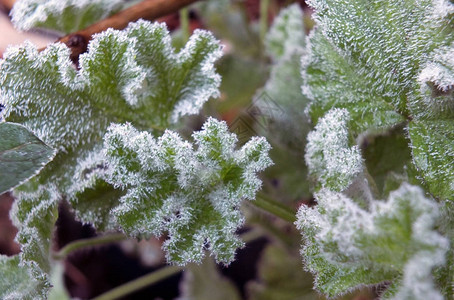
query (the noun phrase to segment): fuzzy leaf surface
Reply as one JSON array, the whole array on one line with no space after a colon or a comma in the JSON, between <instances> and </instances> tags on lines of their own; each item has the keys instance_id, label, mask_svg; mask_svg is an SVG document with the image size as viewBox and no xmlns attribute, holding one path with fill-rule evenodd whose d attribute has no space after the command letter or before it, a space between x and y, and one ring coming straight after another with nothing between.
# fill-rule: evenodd
<instances>
[{"instance_id":1,"label":"fuzzy leaf surface","mask_svg":"<svg viewBox=\"0 0 454 300\"><path fill-rule=\"evenodd\" d=\"M0 101L6 106L2 114L5 119L23 124L47 144L59 150L54 162L48 165L41 177L42 182L52 178L63 192L79 190L71 185L83 181L85 173L74 173L79 164L96 165L93 161L89 164L88 160L99 157L99 150L102 144L102 137L111 122L131 122L140 129L156 128L160 130L174 124L183 115L196 113L209 98L217 95L220 78L215 72L213 65L215 60L221 55L221 47L211 34L205 31L196 31L190 39L185 48L176 54L170 44L170 37L165 25L143 21L138 21L122 31L109 30L95 36L89 47L88 52L80 56L80 70L76 71L69 58L69 49L63 44L52 44L39 54L36 47L30 44L9 49L0 63Z\"/></svg>"},{"instance_id":2,"label":"fuzzy leaf surface","mask_svg":"<svg viewBox=\"0 0 454 300\"><path fill-rule=\"evenodd\" d=\"M238 209L244 199L253 200L257 191L262 185L256 174L272 164L268 156L270 147L264 138L253 138L239 150L235 150L237 136L229 132L226 123L209 118L200 132L195 132L193 136L197 149L193 149L193 145L183 139L175 132L167 131L157 140L147 132L140 132L129 124L121 125L112 125L105 137L106 156L110 171L107 182L126 190L126 195L120 198L120 205L113 210L116 221L128 235L137 237L160 236L167 232L168 238L163 245L168 262L183 265L190 262L200 262L204 256L204 249L209 250L218 262L229 264L234 258L235 250L244 244L234 232L244 223L244 218Z\"/></svg>"},{"instance_id":3,"label":"fuzzy leaf surface","mask_svg":"<svg viewBox=\"0 0 454 300\"><path fill-rule=\"evenodd\" d=\"M342 191L352 184L354 180L363 170L364 166L359 147L355 145L350 147L350 140L348 123L350 119L350 115L346 109L333 109L320 119L314 130L310 132L307 138L308 142L306 149L305 159L311 175L319 181L320 187L329 189L335 191Z\"/></svg>"},{"instance_id":4,"label":"fuzzy leaf surface","mask_svg":"<svg viewBox=\"0 0 454 300\"><path fill-rule=\"evenodd\" d=\"M387 201L372 200L368 209L362 209L351 199L341 193L323 189L315 195L318 205L311 208L303 205L298 212L297 227L304 232L304 243L302 251L307 269L316 275L315 287L330 297L340 294L364 284L375 284L385 281L394 282L385 299L444 299L433 283L432 272L433 268L444 264L449 242L433 229L439 214L437 204L424 196L421 188L404 183L398 190L391 192Z\"/></svg>"},{"instance_id":5,"label":"fuzzy leaf surface","mask_svg":"<svg viewBox=\"0 0 454 300\"><path fill-rule=\"evenodd\" d=\"M18 256L20 260L19 267L27 271L30 278L29 284L35 286L36 292L40 298L46 299L48 291L51 287L50 282L50 275L52 270L51 247L54 225L58 217L57 207L60 196L55 186L41 186L37 189L37 184L35 178L15 190L15 201L10 213L13 224L17 227L18 231L15 241L21 244L21 252Z\"/></svg>"},{"instance_id":6,"label":"fuzzy leaf surface","mask_svg":"<svg viewBox=\"0 0 454 300\"><path fill-rule=\"evenodd\" d=\"M4 300L11 300L22 299L26 300L39 299L45 299L45 294L42 294L39 290L40 287L38 282L33 279L25 268L20 265L20 260L18 255L10 257L4 255L0 255L0 272L2 275L0 279L0 298Z\"/></svg>"},{"instance_id":7,"label":"fuzzy leaf surface","mask_svg":"<svg viewBox=\"0 0 454 300\"><path fill-rule=\"evenodd\" d=\"M28 129L21 125L12 123L5 122L0 124L0 135L1 139L0 146L0 194L14 187L27 180L38 173L48 162L50 162L55 154L54 150L49 147L31 133Z\"/></svg>"},{"instance_id":8,"label":"fuzzy leaf surface","mask_svg":"<svg viewBox=\"0 0 454 300\"><path fill-rule=\"evenodd\" d=\"M416 166L421 172L424 180L427 185L429 190L442 199L448 199L454 202L454 120L426 120L416 121L410 122L409 128L409 132L412 143L412 149L413 159Z\"/></svg>"},{"instance_id":9,"label":"fuzzy leaf surface","mask_svg":"<svg viewBox=\"0 0 454 300\"><path fill-rule=\"evenodd\" d=\"M12 20L15 27L21 30L29 30L35 28L43 28L58 31L67 34L84 28L115 13L124 8L126 4L125 0L30 0L18 0L15 3L11 12Z\"/></svg>"}]
</instances>

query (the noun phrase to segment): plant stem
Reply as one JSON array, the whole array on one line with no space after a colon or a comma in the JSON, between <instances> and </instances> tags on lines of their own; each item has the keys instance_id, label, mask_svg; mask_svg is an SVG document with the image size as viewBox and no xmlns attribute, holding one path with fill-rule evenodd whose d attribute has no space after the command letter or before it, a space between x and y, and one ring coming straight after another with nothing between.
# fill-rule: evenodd
<instances>
[{"instance_id":1,"label":"plant stem","mask_svg":"<svg viewBox=\"0 0 454 300\"><path fill-rule=\"evenodd\" d=\"M183 267L175 266L167 266L158 270L145 275L126 283L115 288L99 296L92 299L93 300L112 300L120 298L130 294L147 287L171 276L183 271ZM241 234L241 238L247 243L261 237L264 233L259 230L253 229L245 233Z\"/></svg>"},{"instance_id":2,"label":"plant stem","mask_svg":"<svg viewBox=\"0 0 454 300\"><path fill-rule=\"evenodd\" d=\"M260 3L260 38L262 42L263 44L268 30L268 14L270 2L270 0L261 0Z\"/></svg>"},{"instance_id":3,"label":"plant stem","mask_svg":"<svg viewBox=\"0 0 454 300\"><path fill-rule=\"evenodd\" d=\"M53 255L53 258L57 260L61 260L68 256L71 252L88 247L112 243L126 239L126 236L123 234L109 234L111 235L106 235L92 238L82 239L77 240L68 244L59 251Z\"/></svg>"},{"instance_id":4,"label":"plant stem","mask_svg":"<svg viewBox=\"0 0 454 300\"><path fill-rule=\"evenodd\" d=\"M199 0L145 0L124 10L110 17L100 21L86 28L67 35L57 40L67 45L71 50L71 58L74 62L78 60L78 56L86 51L89 42L94 34L102 32L109 28L117 29L120 30L125 28L128 24L141 18L154 20L155 19L177 11L186 6ZM45 48L39 50L44 50Z\"/></svg>"},{"instance_id":5,"label":"plant stem","mask_svg":"<svg viewBox=\"0 0 454 300\"><path fill-rule=\"evenodd\" d=\"M184 268L177 266L167 266L138 278L117 287L99 296L92 299L93 300L112 300L120 298L137 291L147 287L160 281L166 278L181 272Z\"/></svg>"},{"instance_id":6,"label":"plant stem","mask_svg":"<svg viewBox=\"0 0 454 300\"><path fill-rule=\"evenodd\" d=\"M190 28L189 11L187 7L180 9L180 27L183 35L183 39L185 43L189 40L190 32Z\"/></svg>"},{"instance_id":7,"label":"plant stem","mask_svg":"<svg viewBox=\"0 0 454 300\"><path fill-rule=\"evenodd\" d=\"M255 201L249 202L260 208L282 219L291 223L294 223L296 220L295 212L294 212L287 207L276 201L272 199L268 196L260 192L257 196Z\"/></svg>"}]
</instances>

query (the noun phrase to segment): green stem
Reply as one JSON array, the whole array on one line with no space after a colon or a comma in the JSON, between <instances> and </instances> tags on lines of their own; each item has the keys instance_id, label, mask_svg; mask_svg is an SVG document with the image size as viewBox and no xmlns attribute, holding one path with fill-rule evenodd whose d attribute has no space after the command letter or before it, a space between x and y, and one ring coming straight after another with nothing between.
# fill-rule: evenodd
<instances>
[{"instance_id":1,"label":"green stem","mask_svg":"<svg viewBox=\"0 0 454 300\"><path fill-rule=\"evenodd\" d=\"M184 43L185 43L189 40L190 34L189 11L187 7L180 9L180 26L183 36Z\"/></svg>"},{"instance_id":2,"label":"green stem","mask_svg":"<svg viewBox=\"0 0 454 300\"><path fill-rule=\"evenodd\" d=\"M117 287L99 296L92 299L93 300L112 300L120 298L142 289L147 287L160 281L166 278L181 272L184 268L177 266L167 266L138 278Z\"/></svg>"},{"instance_id":3,"label":"green stem","mask_svg":"<svg viewBox=\"0 0 454 300\"><path fill-rule=\"evenodd\" d=\"M260 38L262 42L263 44L268 30L268 14L270 2L270 0L261 0L260 3Z\"/></svg>"},{"instance_id":4,"label":"green stem","mask_svg":"<svg viewBox=\"0 0 454 300\"><path fill-rule=\"evenodd\" d=\"M112 243L126 239L126 236L123 234L109 234L111 235L106 235L92 238L82 239L77 240L68 244L59 251L53 255L53 258L57 260L61 260L67 257L71 252L88 247Z\"/></svg>"},{"instance_id":5,"label":"green stem","mask_svg":"<svg viewBox=\"0 0 454 300\"><path fill-rule=\"evenodd\" d=\"M93 300L112 300L120 298L130 294L147 287L171 276L183 271L183 267L175 266L167 266L126 283L115 288L103 294L92 299ZM248 243L264 235L262 231L254 229L241 235L241 238L247 243Z\"/></svg>"},{"instance_id":6,"label":"green stem","mask_svg":"<svg viewBox=\"0 0 454 300\"><path fill-rule=\"evenodd\" d=\"M287 207L276 201L272 199L268 196L260 192L257 196L255 201L249 202L256 206L282 219L291 223L294 223L296 220L295 212L294 212Z\"/></svg>"}]
</instances>

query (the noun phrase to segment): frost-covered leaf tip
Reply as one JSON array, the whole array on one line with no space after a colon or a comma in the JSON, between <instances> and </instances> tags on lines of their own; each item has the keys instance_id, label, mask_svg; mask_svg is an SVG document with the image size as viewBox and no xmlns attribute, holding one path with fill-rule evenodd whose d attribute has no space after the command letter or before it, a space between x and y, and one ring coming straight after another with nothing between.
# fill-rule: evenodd
<instances>
[{"instance_id":1,"label":"frost-covered leaf tip","mask_svg":"<svg viewBox=\"0 0 454 300\"><path fill-rule=\"evenodd\" d=\"M344 109L333 109L320 119L314 130L310 132L307 138L308 142L306 148L305 160L309 169L309 173L319 181L322 187L335 191L341 191L348 187L353 181L362 171L364 167L359 147L355 145L350 148L348 122L350 119L348 111Z\"/></svg>"},{"instance_id":2,"label":"frost-covered leaf tip","mask_svg":"<svg viewBox=\"0 0 454 300\"><path fill-rule=\"evenodd\" d=\"M449 248L448 240L434 230L439 214L438 204L425 197L423 190L418 187L404 183L398 190L391 192L387 201L372 200L367 210L362 208L344 194L323 189L314 195L318 204L313 207L302 205L298 212L296 225L303 232L304 244L302 250L307 270L313 272L316 277L315 285L317 289L329 296L336 296L365 284L371 285L390 280L392 284L382 299L410 299L417 300L432 299L443 300L442 296L435 286L432 276L433 268L444 264L446 252Z\"/></svg>"},{"instance_id":3,"label":"frost-covered leaf tip","mask_svg":"<svg viewBox=\"0 0 454 300\"><path fill-rule=\"evenodd\" d=\"M226 123L209 118L203 126L202 130L193 134L196 149L176 133L168 130L157 139L147 132L140 132L131 125L112 125L105 137L105 153L109 168L108 182L127 191L120 201L120 205L112 211L117 222L128 235L139 237L160 236L167 232L168 238L163 245L169 262L182 265L191 262L200 262L204 256L204 250L209 250L218 262L228 264L233 260L236 249L244 245L235 232L245 221L239 209L241 202L245 199L253 200L257 191L261 186L261 181L256 174L272 164L268 156L270 146L264 138L253 138L239 150L235 150L237 139L236 135L229 132Z\"/></svg>"}]
</instances>

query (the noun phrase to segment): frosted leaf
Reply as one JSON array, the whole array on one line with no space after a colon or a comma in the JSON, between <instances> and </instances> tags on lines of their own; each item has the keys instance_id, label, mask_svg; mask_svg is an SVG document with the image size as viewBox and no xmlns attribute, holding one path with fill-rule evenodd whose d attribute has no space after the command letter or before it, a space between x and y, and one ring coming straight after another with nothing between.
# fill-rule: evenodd
<instances>
[{"instance_id":1,"label":"frosted leaf","mask_svg":"<svg viewBox=\"0 0 454 300\"><path fill-rule=\"evenodd\" d=\"M292 54L304 48L306 39L304 29L303 16L303 12L298 4L294 4L283 9L275 19L266 37L265 44L266 50L274 60L279 60Z\"/></svg>"},{"instance_id":2,"label":"frosted leaf","mask_svg":"<svg viewBox=\"0 0 454 300\"><path fill-rule=\"evenodd\" d=\"M88 47L88 52L80 56L80 71L74 68L69 58L69 49L63 44L52 44L42 52L38 52L35 46L28 44L8 50L0 62L0 101L5 107L1 114L5 119L23 124L49 145L59 150L53 162L44 169L40 178L41 183L52 178L63 193L74 193L88 187L85 183L78 185L80 179L90 170L75 169L79 163L89 161L102 144L102 137L111 122L131 122L140 129L171 127L183 115L196 113L209 98L219 94L220 75L216 74L213 64L222 53L220 44L209 32L199 30L194 33L184 49L177 54L171 46L169 32L163 24L138 21L122 31L110 30L94 36Z\"/></svg>"},{"instance_id":3,"label":"frosted leaf","mask_svg":"<svg viewBox=\"0 0 454 300\"><path fill-rule=\"evenodd\" d=\"M348 110L352 121L350 125L352 130L357 133L368 132L380 132L403 121L403 117L396 112L392 104L388 103L385 97L371 88L376 81L368 82L365 75L360 73L355 67L348 56L335 46L322 34L321 29L317 28L311 33L307 49L307 53L302 60L303 94L311 100L308 110L314 123L332 108L344 108Z\"/></svg>"},{"instance_id":4,"label":"frosted leaf","mask_svg":"<svg viewBox=\"0 0 454 300\"><path fill-rule=\"evenodd\" d=\"M309 133L307 140L308 140L305 157L306 163L309 169L309 173L313 176L320 182L321 186L336 191L341 191L347 188L353 181L363 170L363 160L358 146L349 147L349 139L348 122L350 118L346 109L333 109L326 114L318 123L313 131Z\"/></svg>"},{"instance_id":5,"label":"frosted leaf","mask_svg":"<svg viewBox=\"0 0 454 300\"><path fill-rule=\"evenodd\" d=\"M395 1L385 0L368 1L363 0L313 0L308 2L315 10L317 29L310 39L310 54L304 59L303 76L305 80L302 91L313 100L310 111L314 121L333 107L346 107L357 124L351 125L358 131L372 130L389 127L399 122L399 114L405 117L422 102L434 102L430 105L434 108L448 105L439 103L434 97L438 88L432 89L435 93L425 100L419 94L418 80L434 75L432 62L441 64L446 68L449 64L454 38L451 25L454 9L454 4L446 0ZM424 114L434 117L440 114L440 109L421 110ZM443 77L446 79L453 75L447 75L445 68ZM347 105L352 102L356 103L348 109ZM441 51L448 54L440 56Z\"/></svg>"},{"instance_id":6,"label":"frosted leaf","mask_svg":"<svg viewBox=\"0 0 454 300\"><path fill-rule=\"evenodd\" d=\"M46 299L46 293L42 291L43 286L40 286L39 282L30 277L30 275L24 267L20 265L19 255L9 257L5 255L0 255L0 274L2 275L0 278L0 298L4 300L14 300L21 299L25 300Z\"/></svg>"},{"instance_id":7,"label":"frosted leaf","mask_svg":"<svg viewBox=\"0 0 454 300\"><path fill-rule=\"evenodd\" d=\"M303 13L299 5L295 4L283 9L276 18L267 36L266 50L274 60L270 70L270 76L263 89L258 90L254 98L253 104L257 117L263 119L256 128L259 133L262 128L263 133L286 146L300 150L304 149L305 139L309 129L309 121L305 110L309 102L308 98L301 94L302 79L300 75L300 58L304 52L305 36L303 22Z\"/></svg>"},{"instance_id":8,"label":"frosted leaf","mask_svg":"<svg viewBox=\"0 0 454 300\"><path fill-rule=\"evenodd\" d=\"M235 250L244 244L235 233L245 220L238 209L243 199L253 199L261 184L256 174L272 164L267 154L271 146L262 138L254 138L239 150L235 150L236 136L228 132L226 123L209 118L203 126L202 130L193 134L197 149L174 132L168 130L157 140L150 133L139 131L129 124L111 126L105 137L105 148L106 158L109 165L108 182L125 190L125 195L121 197L119 206L113 209L115 220L128 235L137 237L160 236L167 232L168 239L162 244L169 262L182 265L191 262L200 262L204 255L203 250L210 250L218 262L227 264L233 261Z\"/></svg>"},{"instance_id":9,"label":"frosted leaf","mask_svg":"<svg viewBox=\"0 0 454 300\"><path fill-rule=\"evenodd\" d=\"M34 284L39 285L39 290L41 295L46 295L50 287L51 259L50 254L52 249L51 244L53 236L53 228L58 216L57 209L58 201L62 198L54 185L38 186L35 179L33 179L26 184L15 190L15 201L10 213L10 217L18 230L16 237L16 241L21 244L20 262L19 266L27 271L30 277L30 284Z\"/></svg>"},{"instance_id":10,"label":"frosted leaf","mask_svg":"<svg viewBox=\"0 0 454 300\"><path fill-rule=\"evenodd\" d=\"M392 299L426 299L427 295L435 299L444 299L435 287L432 276L432 269L445 263L444 257L449 247L448 241L434 230L439 213L437 203L424 197L423 191L418 187L403 183L398 190L391 192L387 201L372 201L368 210L360 208L353 200L340 193L323 189L315 195L318 205L310 208L304 205L299 208L296 225L303 232L304 242L302 250L307 269L316 275L316 288L331 297L340 294L364 284L377 284L384 281L392 281L397 287L393 293L388 293Z\"/></svg>"},{"instance_id":11,"label":"frosted leaf","mask_svg":"<svg viewBox=\"0 0 454 300\"><path fill-rule=\"evenodd\" d=\"M364 89L368 85L372 93L376 93L396 108L399 112L405 112L405 95L415 82L419 68L423 66L431 51L444 45L449 46L454 39L449 23L452 15L454 5L450 1L444 0L395 1L385 0L367 1L363 0L312 0L308 2L316 11L315 18L321 31L339 55L348 60L348 63L358 74ZM330 57L324 57L330 62Z\"/></svg>"},{"instance_id":12,"label":"frosted leaf","mask_svg":"<svg viewBox=\"0 0 454 300\"><path fill-rule=\"evenodd\" d=\"M42 28L54 30L66 33L73 32L84 28L117 12L126 6L126 0L33 0L18 0L15 3L11 12L12 20L15 27L21 30L29 30L33 28Z\"/></svg>"},{"instance_id":13,"label":"frosted leaf","mask_svg":"<svg viewBox=\"0 0 454 300\"><path fill-rule=\"evenodd\" d=\"M448 119L446 120L417 120L410 122L408 131L411 141L411 146L413 158L413 162L421 173L428 190L435 195L443 199L454 200L454 119Z\"/></svg>"},{"instance_id":14,"label":"frosted leaf","mask_svg":"<svg viewBox=\"0 0 454 300\"><path fill-rule=\"evenodd\" d=\"M454 96L453 92L454 88L454 43L447 47L443 47L434 51L432 61L429 61L421 71L418 77L418 82L420 86L420 90L413 97L410 103L412 112L416 117L423 119L435 117L437 120L441 118L454 120Z\"/></svg>"}]
</instances>

